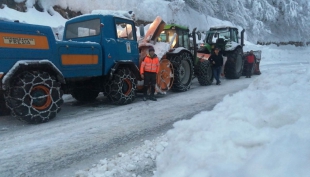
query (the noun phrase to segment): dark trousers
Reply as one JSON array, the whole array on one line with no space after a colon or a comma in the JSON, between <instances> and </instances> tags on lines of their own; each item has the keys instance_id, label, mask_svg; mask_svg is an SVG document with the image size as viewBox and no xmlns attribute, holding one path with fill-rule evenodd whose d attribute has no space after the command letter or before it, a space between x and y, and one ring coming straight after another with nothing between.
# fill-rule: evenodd
<instances>
[{"instance_id":1,"label":"dark trousers","mask_svg":"<svg viewBox=\"0 0 310 177\"><path fill-rule=\"evenodd\" d=\"M247 68L246 77L251 77L252 73L253 63L247 63Z\"/></svg>"},{"instance_id":2,"label":"dark trousers","mask_svg":"<svg viewBox=\"0 0 310 177\"><path fill-rule=\"evenodd\" d=\"M156 73L152 72L144 72L144 84L143 93L145 98L147 95L147 91L150 85L151 89L151 94L150 92L151 97L153 97L155 92L156 78Z\"/></svg>"},{"instance_id":3,"label":"dark trousers","mask_svg":"<svg viewBox=\"0 0 310 177\"><path fill-rule=\"evenodd\" d=\"M223 67L219 66L217 67L213 67L213 73L215 80L216 78L216 83L219 84L220 82L220 81L219 77L220 79L221 69Z\"/></svg>"}]
</instances>

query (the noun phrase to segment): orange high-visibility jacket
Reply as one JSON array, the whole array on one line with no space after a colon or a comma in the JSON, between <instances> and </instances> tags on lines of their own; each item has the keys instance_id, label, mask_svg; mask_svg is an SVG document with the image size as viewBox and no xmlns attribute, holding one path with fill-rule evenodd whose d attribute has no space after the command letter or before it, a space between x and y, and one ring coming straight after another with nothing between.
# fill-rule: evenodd
<instances>
[{"instance_id":1,"label":"orange high-visibility jacket","mask_svg":"<svg viewBox=\"0 0 310 177\"><path fill-rule=\"evenodd\" d=\"M144 72L153 72L158 73L159 71L159 60L157 56L155 54L152 59L149 55L147 55L142 62L140 68L140 74L144 74Z\"/></svg>"}]
</instances>

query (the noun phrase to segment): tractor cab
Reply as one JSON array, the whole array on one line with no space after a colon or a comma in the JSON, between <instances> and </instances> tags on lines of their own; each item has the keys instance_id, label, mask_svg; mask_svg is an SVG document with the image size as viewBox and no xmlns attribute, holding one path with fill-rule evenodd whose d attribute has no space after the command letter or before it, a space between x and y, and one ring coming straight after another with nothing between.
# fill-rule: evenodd
<instances>
[{"instance_id":1,"label":"tractor cab","mask_svg":"<svg viewBox=\"0 0 310 177\"><path fill-rule=\"evenodd\" d=\"M238 28L234 27L228 27L224 26L226 27L213 27L208 31L207 32L205 40L204 38L204 42L205 43L200 46L199 52L207 53L211 53L213 50L215 46L220 48L222 52L227 51L234 50L235 47L239 45L243 45L243 35L244 31L241 32L241 40L239 40L238 35Z\"/></svg>"},{"instance_id":2,"label":"tractor cab","mask_svg":"<svg viewBox=\"0 0 310 177\"><path fill-rule=\"evenodd\" d=\"M160 42L170 42L173 37L174 39L172 43L172 48L183 47L187 49L189 49L190 46L189 41L189 30L187 27L179 25L171 24L169 25L165 25L164 29L161 33L157 41ZM174 35L174 34L176 34L175 38Z\"/></svg>"}]
</instances>

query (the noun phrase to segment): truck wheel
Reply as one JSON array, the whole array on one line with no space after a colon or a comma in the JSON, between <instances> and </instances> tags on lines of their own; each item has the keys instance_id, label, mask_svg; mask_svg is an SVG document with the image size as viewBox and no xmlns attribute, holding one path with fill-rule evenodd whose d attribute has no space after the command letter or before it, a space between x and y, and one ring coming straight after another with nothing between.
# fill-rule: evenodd
<instances>
[{"instance_id":1,"label":"truck wheel","mask_svg":"<svg viewBox=\"0 0 310 177\"><path fill-rule=\"evenodd\" d=\"M213 73L210 62L207 60L201 60L203 61L199 61L198 66L198 71L197 78L200 85L204 86L211 85L213 81Z\"/></svg>"},{"instance_id":2,"label":"truck wheel","mask_svg":"<svg viewBox=\"0 0 310 177\"><path fill-rule=\"evenodd\" d=\"M26 71L16 76L13 80L12 84L8 89L6 93L6 97L7 105L11 110L12 115L17 117L21 120L30 123L34 124L46 122L54 118L60 110L60 106L64 103L62 97L63 93L60 88L60 83L56 81L54 77L50 76L47 72L35 71Z\"/></svg>"},{"instance_id":3,"label":"truck wheel","mask_svg":"<svg viewBox=\"0 0 310 177\"><path fill-rule=\"evenodd\" d=\"M98 97L99 93L99 91L96 91L90 90L86 88L75 88L71 93L72 97L76 99L77 101L84 102L89 102L93 101Z\"/></svg>"},{"instance_id":4,"label":"truck wheel","mask_svg":"<svg viewBox=\"0 0 310 177\"><path fill-rule=\"evenodd\" d=\"M180 92L189 90L192 82L193 73L193 69L192 58L190 54L186 52L183 52L179 54L174 56L171 58L169 58L170 62L173 64L174 72L174 80L172 88L173 91L180 91Z\"/></svg>"},{"instance_id":5,"label":"truck wheel","mask_svg":"<svg viewBox=\"0 0 310 177\"><path fill-rule=\"evenodd\" d=\"M113 104L122 105L128 104L134 101L136 96L136 82L137 82L135 77L130 70L126 68L123 68L116 71L111 81L109 81L106 87L106 92L109 99Z\"/></svg>"},{"instance_id":6,"label":"truck wheel","mask_svg":"<svg viewBox=\"0 0 310 177\"><path fill-rule=\"evenodd\" d=\"M229 79L239 79L243 71L244 62L243 59L243 52L241 48L237 48L237 49L230 53L228 53L228 55L227 60L225 64L225 70L224 68L225 77Z\"/></svg>"}]
</instances>

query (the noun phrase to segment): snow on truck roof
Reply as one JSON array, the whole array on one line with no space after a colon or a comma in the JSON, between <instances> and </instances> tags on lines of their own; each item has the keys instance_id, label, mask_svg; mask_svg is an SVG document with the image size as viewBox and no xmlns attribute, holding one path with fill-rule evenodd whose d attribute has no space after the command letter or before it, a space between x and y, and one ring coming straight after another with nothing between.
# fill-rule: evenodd
<instances>
[{"instance_id":1,"label":"snow on truck roof","mask_svg":"<svg viewBox=\"0 0 310 177\"><path fill-rule=\"evenodd\" d=\"M117 17L133 20L135 20L135 13L132 11L123 11L107 10L94 10L90 13L92 14L107 15L111 15Z\"/></svg>"},{"instance_id":2,"label":"snow on truck roof","mask_svg":"<svg viewBox=\"0 0 310 177\"><path fill-rule=\"evenodd\" d=\"M97 16L95 15L111 16L127 19L131 20L135 20L135 15L133 11L120 11L104 10L94 10L89 14L85 14L71 18L70 21L83 17L89 16L92 15Z\"/></svg>"}]
</instances>

